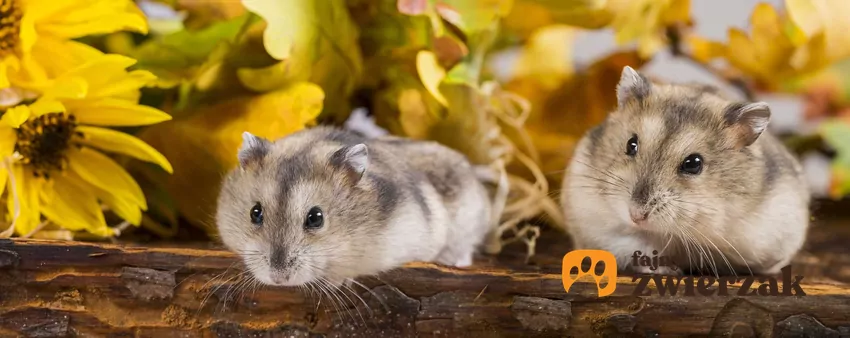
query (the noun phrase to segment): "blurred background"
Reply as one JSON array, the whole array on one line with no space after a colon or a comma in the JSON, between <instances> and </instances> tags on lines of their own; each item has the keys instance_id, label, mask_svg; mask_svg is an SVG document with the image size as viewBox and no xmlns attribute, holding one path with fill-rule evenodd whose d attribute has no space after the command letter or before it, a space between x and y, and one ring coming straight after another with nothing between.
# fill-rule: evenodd
<instances>
[{"instance_id":1,"label":"blurred background","mask_svg":"<svg viewBox=\"0 0 850 338\"><path fill-rule=\"evenodd\" d=\"M0 45L1 86L0 105L7 110L2 120L14 131L9 188L4 193L10 232L25 237L97 240L122 238L137 241L186 240L216 237L213 217L220 180L235 164L243 130L272 139L321 124L339 125L373 135L389 133L416 139L435 140L465 153L474 163L492 168L495 190L508 194L493 253L512 242L524 242L531 253L544 228L565 228L557 203L561 176L577 140L616 106L615 87L623 67L629 65L662 82L698 82L716 85L735 99L770 102L773 114L770 127L804 162L813 193L821 202L842 201L850 188L850 122L847 98L850 48L850 1L836 0L340 0L315 1L279 0L118 0L101 4L77 0L62 11L7 0L12 26L3 32L10 42ZM82 162L116 166L115 175L85 167ZM108 158L88 153L87 162L70 145L102 151ZM50 52L62 44L65 57ZM113 90L98 89L107 82Z\"/></svg>"}]
</instances>

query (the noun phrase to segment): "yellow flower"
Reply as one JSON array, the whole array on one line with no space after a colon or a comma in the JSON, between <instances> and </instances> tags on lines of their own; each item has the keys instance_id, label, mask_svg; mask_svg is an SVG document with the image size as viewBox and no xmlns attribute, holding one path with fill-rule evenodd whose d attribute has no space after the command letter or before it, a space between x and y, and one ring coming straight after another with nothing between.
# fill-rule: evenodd
<instances>
[{"instance_id":1,"label":"yellow flower","mask_svg":"<svg viewBox=\"0 0 850 338\"><path fill-rule=\"evenodd\" d=\"M138 104L139 89L152 81L155 77L147 71L126 71L136 60L117 55L105 54L58 77L41 96L31 103L7 108L0 119L0 157L5 163L0 178L0 188L8 180L10 188L6 196L9 213L14 220L14 231L20 234L28 234L42 222L42 215L48 221L68 230L86 230L95 235L110 236L113 230L106 225L101 208L101 202L128 222L137 225L141 222L141 212L147 209L146 200L138 184L119 164L100 151L122 154L158 165L170 173L173 168L163 155L136 137L103 127L108 126L135 126L151 124L169 120L170 116L162 111ZM11 167L12 176L5 170Z\"/></svg>"},{"instance_id":2,"label":"yellow flower","mask_svg":"<svg viewBox=\"0 0 850 338\"><path fill-rule=\"evenodd\" d=\"M91 35L102 34L123 30L147 33L147 22L143 14L131 0L0 0L0 89L13 85L17 87L38 88L45 86L43 82L103 53L92 47L70 39Z\"/></svg>"}]
</instances>

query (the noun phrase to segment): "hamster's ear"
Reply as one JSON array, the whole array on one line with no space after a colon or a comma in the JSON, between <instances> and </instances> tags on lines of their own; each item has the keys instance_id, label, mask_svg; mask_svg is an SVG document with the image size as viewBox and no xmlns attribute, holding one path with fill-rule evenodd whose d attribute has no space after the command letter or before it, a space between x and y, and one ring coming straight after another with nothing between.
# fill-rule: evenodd
<instances>
[{"instance_id":1,"label":"hamster's ear","mask_svg":"<svg viewBox=\"0 0 850 338\"><path fill-rule=\"evenodd\" d=\"M651 82L645 77L629 66L625 66L621 74L620 80L617 86L617 96L618 104L621 108L625 103L632 99L637 99L639 100L649 96L652 86Z\"/></svg>"},{"instance_id":2,"label":"hamster's ear","mask_svg":"<svg viewBox=\"0 0 850 338\"><path fill-rule=\"evenodd\" d=\"M254 135L246 131L242 135L243 141L238 152L238 158L240 167L244 168L253 163L255 163L265 157L269 150L271 143L265 139Z\"/></svg>"},{"instance_id":3,"label":"hamster's ear","mask_svg":"<svg viewBox=\"0 0 850 338\"><path fill-rule=\"evenodd\" d=\"M368 167L369 162L368 153L368 147L364 144L360 143L355 145L343 147L335 152L331 157L331 166L343 169L353 183L359 182Z\"/></svg>"},{"instance_id":4,"label":"hamster's ear","mask_svg":"<svg viewBox=\"0 0 850 338\"><path fill-rule=\"evenodd\" d=\"M755 142L758 138L766 129L769 123L771 113L768 104L764 102L755 102L746 104L740 103L731 105L726 109L724 117L727 123L732 129L736 144L740 148L748 146Z\"/></svg>"}]
</instances>

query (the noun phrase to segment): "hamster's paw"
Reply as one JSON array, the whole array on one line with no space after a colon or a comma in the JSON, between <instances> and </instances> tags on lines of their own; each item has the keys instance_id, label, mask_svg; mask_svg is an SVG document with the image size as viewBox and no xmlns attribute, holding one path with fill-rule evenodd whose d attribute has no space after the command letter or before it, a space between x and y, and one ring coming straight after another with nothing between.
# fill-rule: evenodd
<instances>
[{"instance_id":1,"label":"hamster's paw","mask_svg":"<svg viewBox=\"0 0 850 338\"><path fill-rule=\"evenodd\" d=\"M474 254L470 253L469 254L461 255L457 261L453 264L455 267L462 268L466 268L471 266L473 262L473 255Z\"/></svg>"}]
</instances>

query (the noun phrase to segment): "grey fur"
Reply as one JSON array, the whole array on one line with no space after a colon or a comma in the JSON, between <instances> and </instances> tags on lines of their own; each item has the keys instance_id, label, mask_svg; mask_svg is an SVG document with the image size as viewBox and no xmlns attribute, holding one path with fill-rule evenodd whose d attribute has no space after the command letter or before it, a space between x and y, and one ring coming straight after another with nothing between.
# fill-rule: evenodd
<instances>
[{"instance_id":1,"label":"grey fur","mask_svg":"<svg viewBox=\"0 0 850 338\"><path fill-rule=\"evenodd\" d=\"M375 274L411 261L429 261L462 267L471 263L472 254L492 228L489 196L465 157L457 152L434 142L415 141L391 137L368 139L356 133L329 127L317 127L295 133L273 142L257 161L261 165L236 168L225 177L219 197L217 223L222 240L233 251L239 253L254 276L264 283L280 285L299 285L323 278L335 283L362 275ZM304 229L307 213L315 205L324 213L324 226L315 230ZM249 210L258 202L264 207L264 222L260 227L250 223Z\"/></svg>"},{"instance_id":2,"label":"grey fur","mask_svg":"<svg viewBox=\"0 0 850 338\"><path fill-rule=\"evenodd\" d=\"M237 155L240 166L247 166L252 162L260 159L267 153L270 147L270 143L266 140L256 136L246 131L242 135L243 141Z\"/></svg>"},{"instance_id":3,"label":"grey fur","mask_svg":"<svg viewBox=\"0 0 850 338\"><path fill-rule=\"evenodd\" d=\"M564 177L562 203L577 248L610 250L616 254L625 268L631 260L630 255L637 250L645 252L667 248L665 255L674 257L679 265L713 269L721 273L773 273L786 264L803 244L808 226L809 191L799 163L777 138L763 130L769 119L769 108L764 103L741 103L730 100L708 86L667 84L652 84L641 100L627 100L599 126L590 130L580 142ZM695 176L679 172L680 163L690 154L700 154L704 159L703 172ZM629 208L650 212L648 228L637 228L629 218ZM625 155L626 143L633 134L637 134L639 141L638 153L633 157ZM694 243L698 243L707 261L699 263L689 260L701 256ZM625 68L623 77L633 84L635 77ZM680 240L669 242L671 234ZM728 259L732 268L728 267L723 258Z\"/></svg>"}]
</instances>

